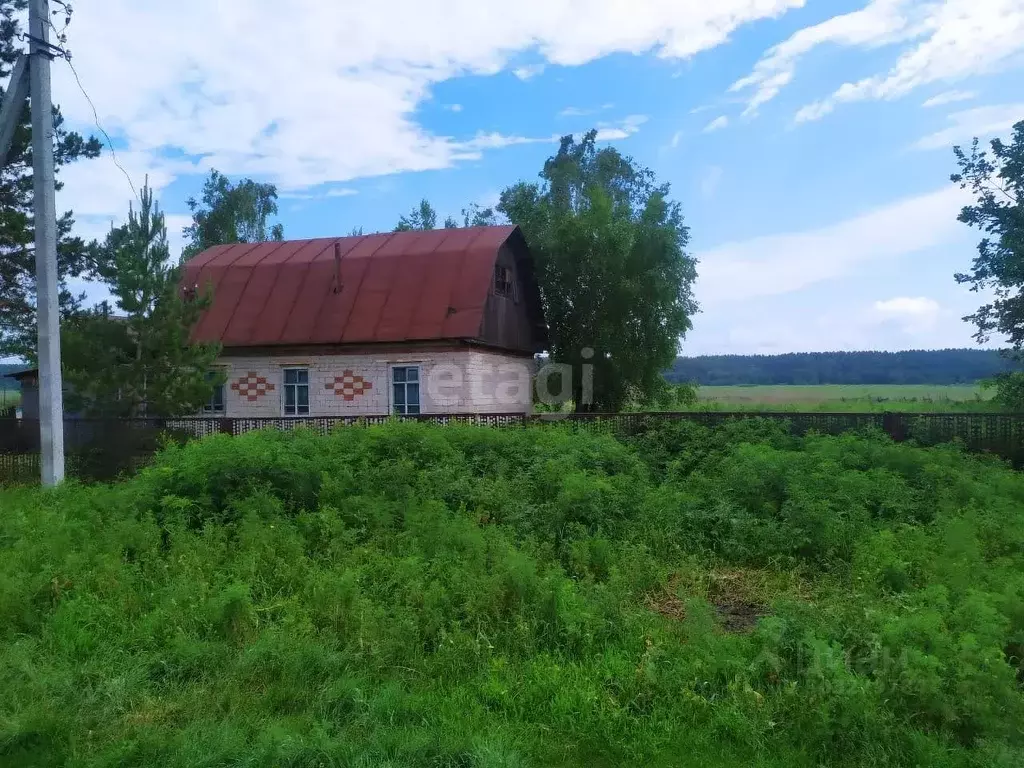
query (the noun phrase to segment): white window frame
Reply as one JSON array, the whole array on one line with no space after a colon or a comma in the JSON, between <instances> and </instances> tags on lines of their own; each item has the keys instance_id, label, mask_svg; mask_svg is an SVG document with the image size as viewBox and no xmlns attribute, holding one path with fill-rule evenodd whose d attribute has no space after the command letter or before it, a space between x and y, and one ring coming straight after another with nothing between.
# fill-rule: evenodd
<instances>
[{"instance_id":1,"label":"white window frame","mask_svg":"<svg viewBox=\"0 0 1024 768\"><path fill-rule=\"evenodd\" d=\"M397 363L389 365L388 382L389 413L400 415L420 415L424 413L423 404L423 379L422 364L415 362ZM395 400L395 369L409 370L414 368L417 372L417 382L397 382L404 385L404 391L406 402L403 406L406 412L398 412ZM415 383L417 387L417 410L415 414L408 413L408 387L409 383Z\"/></svg>"},{"instance_id":2,"label":"white window frame","mask_svg":"<svg viewBox=\"0 0 1024 768\"><path fill-rule=\"evenodd\" d=\"M211 417L220 416L225 416L227 408L226 382L222 380L219 384L215 385L214 394L219 390L220 394L221 408L218 410L213 407L214 396L212 394L209 401L202 406L202 413ZM212 370L207 373L212 378L224 378L224 370Z\"/></svg>"},{"instance_id":3,"label":"white window frame","mask_svg":"<svg viewBox=\"0 0 1024 768\"><path fill-rule=\"evenodd\" d=\"M310 370L308 366L294 365L281 367L281 412L283 417L292 418L299 418L311 416L310 383ZM287 373L291 371L303 371L306 375L305 383L287 383ZM299 407L297 393L298 395L298 387L306 387L306 406L307 410L304 414L298 412ZM294 387L296 396L294 405L295 413L287 413L287 392L289 387Z\"/></svg>"}]
</instances>

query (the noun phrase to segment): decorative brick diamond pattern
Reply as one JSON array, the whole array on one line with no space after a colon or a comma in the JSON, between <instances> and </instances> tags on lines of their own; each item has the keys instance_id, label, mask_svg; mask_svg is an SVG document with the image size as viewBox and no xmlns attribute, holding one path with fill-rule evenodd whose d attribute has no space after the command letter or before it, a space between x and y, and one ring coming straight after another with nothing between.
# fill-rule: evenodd
<instances>
[{"instance_id":1,"label":"decorative brick diamond pattern","mask_svg":"<svg viewBox=\"0 0 1024 768\"><path fill-rule=\"evenodd\" d=\"M239 396L245 398L250 402L255 402L261 397L267 393L275 390L275 384L269 383L265 377L257 375L257 373L251 371L230 384L232 390L238 392Z\"/></svg>"},{"instance_id":2,"label":"decorative brick diamond pattern","mask_svg":"<svg viewBox=\"0 0 1024 768\"><path fill-rule=\"evenodd\" d=\"M372 382L366 380L361 376L357 375L351 370L344 370L341 376L337 376L327 381L325 385L325 389L334 391L335 396L340 396L343 400L351 402L366 391L372 389Z\"/></svg>"}]
</instances>

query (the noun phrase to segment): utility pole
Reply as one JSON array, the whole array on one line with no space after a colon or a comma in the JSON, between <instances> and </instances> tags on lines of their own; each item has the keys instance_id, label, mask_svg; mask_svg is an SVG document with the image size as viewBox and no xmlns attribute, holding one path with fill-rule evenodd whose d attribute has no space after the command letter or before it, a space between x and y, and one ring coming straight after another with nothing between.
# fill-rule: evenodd
<instances>
[{"instance_id":1,"label":"utility pole","mask_svg":"<svg viewBox=\"0 0 1024 768\"><path fill-rule=\"evenodd\" d=\"M64 478L64 435L56 239L55 173L53 151L54 135L52 115L51 78L50 66L54 53L49 41L50 16L48 0L29 0L29 67L33 155L35 247L38 337L40 441L43 486L58 485Z\"/></svg>"}]
</instances>

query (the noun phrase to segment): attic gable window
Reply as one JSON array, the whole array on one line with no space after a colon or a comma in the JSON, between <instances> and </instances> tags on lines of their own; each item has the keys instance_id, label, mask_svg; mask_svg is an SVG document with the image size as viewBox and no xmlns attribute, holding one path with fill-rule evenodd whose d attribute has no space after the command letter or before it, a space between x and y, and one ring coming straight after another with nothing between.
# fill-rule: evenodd
<instances>
[{"instance_id":1,"label":"attic gable window","mask_svg":"<svg viewBox=\"0 0 1024 768\"><path fill-rule=\"evenodd\" d=\"M510 298L514 298L514 284L512 270L508 267L496 263L494 270L494 278L493 285L495 295Z\"/></svg>"}]
</instances>

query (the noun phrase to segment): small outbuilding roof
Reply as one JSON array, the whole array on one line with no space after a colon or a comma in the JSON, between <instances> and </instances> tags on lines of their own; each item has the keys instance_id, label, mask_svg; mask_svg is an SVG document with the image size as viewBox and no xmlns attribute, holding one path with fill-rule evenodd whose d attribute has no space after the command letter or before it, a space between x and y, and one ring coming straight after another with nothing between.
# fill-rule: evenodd
<instances>
[{"instance_id":1,"label":"small outbuilding roof","mask_svg":"<svg viewBox=\"0 0 1024 768\"><path fill-rule=\"evenodd\" d=\"M27 378L38 377L38 368L29 368L20 371L4 374L5 377L14 379L20 381Z\"/></svg>"}]
</instances>

